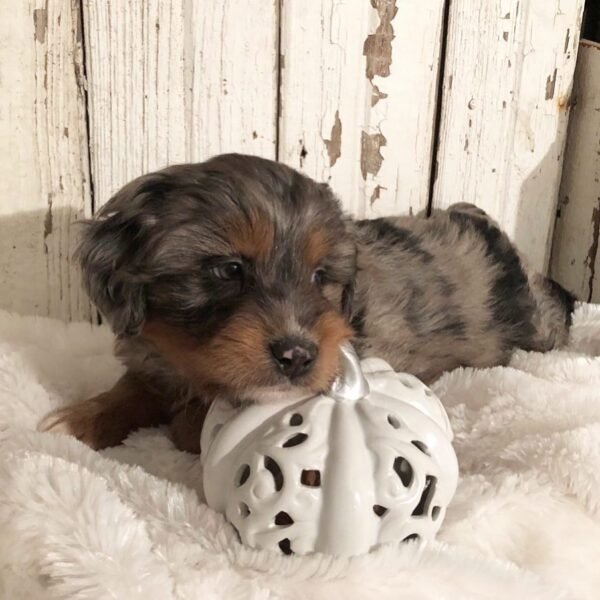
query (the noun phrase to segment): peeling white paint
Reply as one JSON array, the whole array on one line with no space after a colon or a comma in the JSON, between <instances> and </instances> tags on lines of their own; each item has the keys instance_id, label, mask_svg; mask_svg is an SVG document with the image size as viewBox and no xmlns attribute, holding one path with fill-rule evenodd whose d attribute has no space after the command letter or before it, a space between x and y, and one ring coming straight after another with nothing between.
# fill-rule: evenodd
<instances>
[{"instance_id":1,"label":"peeling white paint","mask_svg":"<svg viewBox=\"0 0 600 600\"><path fill-rule=\"evenodd\" d=\"M427 207L443 9L444 0L416 0L360 2L317 0L287 0L283 3L281 48L285 59L285 68L282 72L279 154L282 160L316 178L330 183L348 210L358 216L376 216L420 211ZM337 113L342 124L340 155L332 165L326 141L330 140ZM363 156L364 136L385 140L385 144L369 145L374 155ZM373 56L369 62L364 54L365 50L375 52L382 50L384 55L380 61ZM395 13L391 21L382 25L381 16ZM366 164L370 164L364 179L361 170ZM388 57L390 33L392 53Z\"/></svg>"},{"instance_id":2,"label":"peeling white paint","mask_svg":"<svg viewBox=\"0 0 600 600\"><path fill-rule=\"evenodd\" d=\"M577 53L563 52L568 30L571 41L576 38L581 24L584 0L502 0L498 2L482 2L478 0L460 0L451 3L445 71L443 108L438 156L439 170L434 191L433 206L444 207L458 201L474 202L487 211L503 225L535 268L547 270L568 118L565 99L569 97ZM504 39L503 32L508 32L508 39ZM465 148L465 136L469 141Z\"/></svg>"},{"instance_id":3,"label":"peeling white paint","mask_svg":"<svg viewBox=\"0 0 600 600\"><path fill-rule=\"evenodd\" d=\"M142 173L176 162L202 160L219 152L236 151L277 158L332 186L349 212L362 218L425 210L429 199L444 0L250 0L246 3L189 1L82 2L87 64L84 70L78 2L29 0L0 5L0 51L4 103L0 108L1 150L6 159L0 162L0 307L70 319L89 319L92 314L71 256L75 243L74 219L91 214L89 151L96 208L102 205L123 184ZM498 219L537 268L545 269L548 259L584 0L455 0L451 1L435 188L433 205L442 207L457 201L473 201ZM583 206L567 205L558 224L554 267L564 280L583 290L600 272L600 252L594 252L588 234L592 199ZM587 198L578 170L588 170L593 118L578 124L578 142L567 160L564 186L574 188L578 198ZM88 146L84 90L88 89L90 141Z\"/></svg>"},{"instance_id":4,"label":"peeling white paint","mask_svg":"<svg viewBox=\"0 0 600 600\"><path fill-rule=\"evenodd\" d=\"M190 2L186 0L130 2L103 2L84 0L84 9L90 102L92 165L96 206L104 204L119 187L137 175L174 163L203 160L222 152L243 152L276 158L277 76L277 7L275 1L249 0L241 6L233 2Z\"/></svg>"}]
</instances>

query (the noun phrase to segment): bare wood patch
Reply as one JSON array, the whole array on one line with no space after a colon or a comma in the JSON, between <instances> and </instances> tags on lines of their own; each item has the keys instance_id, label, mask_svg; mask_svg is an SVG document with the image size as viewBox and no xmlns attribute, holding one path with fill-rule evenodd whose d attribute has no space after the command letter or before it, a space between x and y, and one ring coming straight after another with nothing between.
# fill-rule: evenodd
<instances>
[{"instance_id":1,"label":"bare wood patch","mask_svg":"<svg viewBox=\"0 0 600 600\"><path fill-rule=\"evenodd\" d=\"M388 94L381 91L377 85L373 84L372 83L371 105L371 107L375 106L379 101L388 97Z\"/></svg>"},{"instance_id":2,"label":"bare wood patch","mask_svg":"<svg viewBox=\"0 0 600 600\"><path fill-rule=\"evenodd\" d=\"M53 230L53 226L52 203L52 196L50 193L48 196L48 206L45 217L44 222L44 241L50 235L52 234ZM46 245L46 254L48 250Z\"/></svg>"},{"instance_id":3,"label":"bare wood patch","mask_svg":"<svg viewBox=\"0 0 600 600\"><path fill-rule=\"evenodd\" d=\"M46 34L48 23L47 10L44 8L40 8L38 9L34 9L33 14L34 27L35 31L34 35L36 41L42 44L45 43L46 38Z\"/></svg>"},{"instance_id":4,"label":"bare wood patch","mask_svg":"<svg viewBox=\"0 0 600 600\"><path fill-rule=\"evenodd\" d=\"M596 263L598 256L598 250L600 234L600 196L598 199L598 206L593 209L592 218L592 241L588 253L586 261L589 271L589 280L588 285L589 291L587 301L591 302L594 292L594 287L596 275Z\"/></svg>"},{"instance_id":5,"label":"bare wood patch","mask_svg":"<svg viewBox=\"0 0 600 600\"><path fill-rule=\"evenodd\" d=\"M324 142L326 146L330 161L330 166L334 166L341 154L342 123L339 117L339 110L337 110L335 114L335 118L333 126L332 126L330 139L325 139Z\"/></svg>"},{"instance_id":6,"label":"bare wood patch","mask_svg":"<svg viewBox=\"0 0 600 600\"><path fill-rule=\"evenodd\" d=\"M377 10L380 21L375 32L367 37L364 43L363 49L363 53L366 58L366 76L371 82L375 76L386 77L390 76L390 67L392 63L392 41L394 38L394 29L392 25L392 21L397 14L398 10L396 4L396 0L371 0L371 5Z\"/></svg>"},{"instance_id":7,"label":"bare wood patch","mask_svg":"<svg viewBox=\"0 0 600 600\"><path fill-rule=\"evenodd\" d=\"M555 67L553 74L548 76L546 84L545 100L551 100L554 96L556 86L557 74L557 70Z\"/></svg>"},{"instance_id":8,"label":"bare wood patch","mask_svg":"<svg viewBox=\"0 0 600 600\"><path fill-rule=\"evenodd\" d=\"M376 185L370 197L369 201L371 206L380 198L382 190L386 189L379 185Z\"/></svg>"},{"instance_id":9,"label":"bare wood patch","mask_svg":"<svg viewBox=\"0 0 600 600\"><path fill-rule=\"evenodd\" d=\"M367 174L377 175L381 167L383 160L383 156L381 153L381 148L386 145L387 141L384 135L380 133L370 134L363 131L361 134L361 145L360 164L362 176L366 181Z\"/></svg>"},{"instance_id":10,"label":"bare wood patch","mask_svg":"<svg viewBox=\"0 0 600 600\"><path fill-rule=\"evenodd\" d=\"M377 216L422 211L428 204L432 145L442 25L445 0L429 0L425 2L402 2L387 0L336 2L329 0L287 0L281 4L281 37L280 50L286 69L280 69L279 159L303 171L317 180L327 181L341 198L346 210L357 216ZM374 136L364 141L364 135Z\"/></svg>"}]
</instances>

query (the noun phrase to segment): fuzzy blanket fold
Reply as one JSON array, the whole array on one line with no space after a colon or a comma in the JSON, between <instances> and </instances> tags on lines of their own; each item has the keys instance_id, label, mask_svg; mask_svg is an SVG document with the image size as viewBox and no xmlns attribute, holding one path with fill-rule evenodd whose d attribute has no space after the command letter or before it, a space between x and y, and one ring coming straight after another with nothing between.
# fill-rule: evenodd
<instances>
[{"instance_id":1,"label":"fuzzy blanket fold","mask_svg":"<svg viewBox=\"0 0 600 600\"><path fill-rule=\"evenodd\" d=\"M324 556L286 557L241 548L225 521L202 503L200 460L175 450L163 430L137 431L120 447L97 454L70 437L36 432L36 423L51 408L104 390L121 372L111 355L111 334L105 329L0 313L0 599L84 599L165 600L178 599L379 599L594 599L600 595L600 307L579 306L569 349L543 355L517 351L509 367L477 371L466 369L446 374L434 387L447 407L455 433L455 445L461 467L461 482L437 541L423 546L407 544L383 548L367 556L344 560Z\"/></svg>"}]
</instances>

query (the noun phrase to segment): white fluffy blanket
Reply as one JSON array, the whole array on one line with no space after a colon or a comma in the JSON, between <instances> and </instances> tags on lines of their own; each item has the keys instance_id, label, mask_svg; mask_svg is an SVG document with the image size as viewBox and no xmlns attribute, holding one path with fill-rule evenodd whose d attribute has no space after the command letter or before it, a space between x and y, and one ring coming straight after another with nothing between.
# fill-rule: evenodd
<instances>
[{"instance_id":1,"label":"white fluffy blanket","mask_svg":"<svg viewBox=\"0 0 600 600\"><path fill-rule=\"evenodd\" d=\"M232 599L418 599L467 598L556 599L600 597L600 357L600 311L600 307L579 307L570 351L541 354L516 353L510 367L483 371L459 370L443 377L435 387L448 409L453 424L462 476L459 487L437 541L421 547L411 543L387 548L347 561L324 556L286 557L241 548L225 521L201 502L199 459L176 451L162 430L144 430L131 435L124 446L97 454L70 437L35 432L38 420L51 408L105 389L121 372L111 355L111 336L107 331L80 324L65 325L45 319L17 317L0 312L0 598L5 599Z\"/></svg>"}]
</instances>

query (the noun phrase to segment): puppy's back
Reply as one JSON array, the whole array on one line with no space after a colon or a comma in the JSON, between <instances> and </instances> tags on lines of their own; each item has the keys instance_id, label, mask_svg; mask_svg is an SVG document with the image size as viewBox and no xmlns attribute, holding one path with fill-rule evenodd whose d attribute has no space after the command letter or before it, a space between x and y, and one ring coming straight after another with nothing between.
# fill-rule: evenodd
<instances>
[{"instance_id":1,"label":"puppy's back","mask_svg":"<svg viewBox=\"0 0 600 600\"><path fill-rule=\"evenodd\" d=\"M359 263L354 320L360 348L365 355L379 355L388 359L396 369L409 371L426 380L433 380L444 371L459 366L483 367L507 363L514 347L543 350L565 341L570 309L560 300L555 287L540 276L528 276L516 249L497 224L482 211L470 205L461 204L444 211L434 211L430 218L402 217L360 221L356 224L359 243Z\"/></svg>"}]
</instances>

